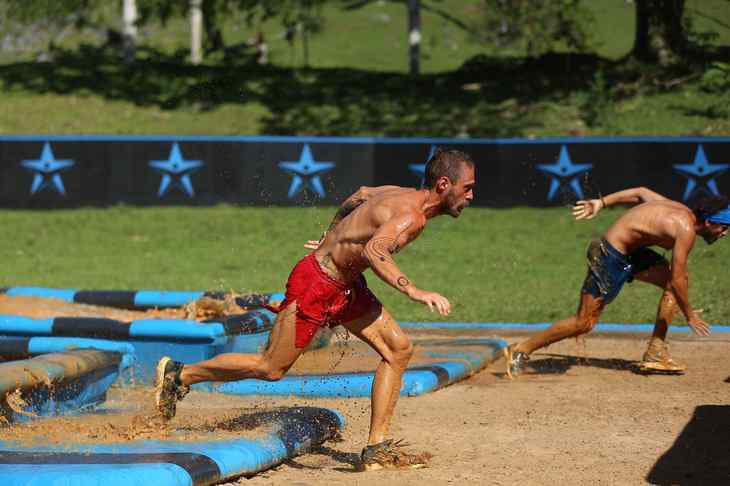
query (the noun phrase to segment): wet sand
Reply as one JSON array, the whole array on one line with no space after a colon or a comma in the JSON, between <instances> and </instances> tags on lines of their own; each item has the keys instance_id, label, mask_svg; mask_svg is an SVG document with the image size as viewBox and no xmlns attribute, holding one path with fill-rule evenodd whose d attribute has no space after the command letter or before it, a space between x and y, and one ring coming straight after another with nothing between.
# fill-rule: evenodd
<instances>
[{"instance_id":1,"label":"wet sand","mask_svg":"<svg viewBox=\"0 0 730 486\"><path fill-rule=\"evenodd\" d=\"M164 422L155 414L151 387L125 388L114 386L109 391L107 400L101 408L92 413L85 413L75 416L45 418L10 426L0 427L0 440L16 442L25 446L52 444L69 444L70 437L74 444L125 443L138 440L168 440L178 442L235 439L241 437L254 438L270 431L268 421L261 421L279 408L275 404L262 409L252 398L224 397L220 395L192 391L185 399L185 406L180 408L174 421Z\"/></svg>"}]
</instances>

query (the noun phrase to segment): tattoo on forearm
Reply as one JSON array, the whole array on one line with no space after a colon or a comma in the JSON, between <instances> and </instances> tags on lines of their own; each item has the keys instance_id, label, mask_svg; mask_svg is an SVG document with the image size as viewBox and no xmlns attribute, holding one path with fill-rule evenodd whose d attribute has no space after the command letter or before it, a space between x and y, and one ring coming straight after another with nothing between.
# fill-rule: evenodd
<instances>
[{"instance_id":1,"label":"tattoo on forearm","mask_svg":"<svg viewBox=\"0 0 730 486\"><path fill-rule=\"evenodd\" d=\"M404 288L410 285L410 281L404 276L400 276L399 278L398 276L397 282L398 286Z\"/></svg>"}]
</instances>

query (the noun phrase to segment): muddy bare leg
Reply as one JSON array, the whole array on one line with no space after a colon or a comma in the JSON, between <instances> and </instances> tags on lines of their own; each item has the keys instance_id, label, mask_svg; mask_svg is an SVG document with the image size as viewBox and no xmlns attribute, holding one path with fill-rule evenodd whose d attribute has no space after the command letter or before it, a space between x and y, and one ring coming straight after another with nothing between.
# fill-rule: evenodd
<instances>
[{"instance_id":1,"label":"muddy bare leg","mask_svg":"<svg viewBox=\"0 0 730 486\"><path fill-rule=\"evenodd\" d=\"M354 321L345 324L346 329L368 344L381 356L382 360L377 368L371 394L371 419L368 445L384 442L400 392L403 374L413 353L413 347L409 339L397 323L383 307L380 312L374 312Z\"/></svg>"},{"instance_id":2,"label":"muddy bare leg","mask_svg":"<svg viewBox=\"0 0 730 486\"><path fill-rule=\"evenodd\" d=\"M208 381L233 381L249 378L254 378L272 381L280 380L304 350L295 346L296 306L295 301L278 315L276 322L271 332L268 348L261 354L223 353L216 356L212 359L184 366L180 374L180 381L185 385Z\"/></svg>"},{"instance_id":3,"label":"muddy bare leg","mask_svg":"<svg viewBox=\"0 0 730 486\"><path fill-rule=\"evenodd\" d=\"M658 339L665 342L667 337L668 328L677 313L678 309L672 289L666 289L662 294L657 312L656 318L651 340Z\"/></svg>"},{"instance_id":4,"label":"muddy bare leg","mask_svg":"<svg viewBox=\"0 0 730 486\"><path fill-rule=\"evenodd\" d=\"M603 299L599 299L588 293L582 292L579 307L576 315L566 319L558 321L548 328L541 332L520 343L514 347L514 351L530 354L536 350L540 349L556 342L590 332L598 321L604 306Z\"/></svg>"},{"instance_id":5,"label":"muddy bare leg","mask_svg":"<svg viewBox=\"0 0 730 486\"><path fill-rule=\"evenodd\" d=\"M667 340L668 327L679 310L671 285L671 271L669 265L658 265L636 275L636 279L655 285L663 290L657 312L654 329L642 359L641 366L645 369L666 372L681 372L685 370L686 366L673 360L670 355Z\"/></svg>"},{"instance_id":6,"label":"muddy bare leg","mask_svg":"<svg viewBox=\"0 0 730 486\"><path fill-rule=\"evenodd\" d=\"M644 282L650 283L662 289L663 291L659 304L656 317L654 330L650 342L656 339L665 342L666 340L668 328L678 311L678 308L671 285L671 271L669 265L657 265L637 274L635 278Z\"/></svg>"}]
</instances>

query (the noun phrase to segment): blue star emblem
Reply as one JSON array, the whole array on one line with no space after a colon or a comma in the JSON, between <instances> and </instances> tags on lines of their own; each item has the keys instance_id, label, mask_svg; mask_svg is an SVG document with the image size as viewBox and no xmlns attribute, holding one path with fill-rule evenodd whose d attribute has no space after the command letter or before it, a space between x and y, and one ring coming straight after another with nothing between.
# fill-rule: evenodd
<instances>
[{"instance_id":1,"label":"blue star emblem","mask_svg":"<svg viewBox=\"0 0 730 486\"><path fill-rule=\"evenodd\" d=\"M547 197L548 201L552 201L554 198L558 189L566 184L571 188L574 193L579 199L584 199L583 191L579 183L579 175L592 169L592 164L574 164L571 160L566 145L562 145L558 161L553 164L538 164L537 169L548 174L551 179L550 187Z\"/></svg>"},{"instance_id":2,"label":"blue star emblem","mask_svg":"<svg viewBox=\"0 0 730 486\"><path fill-rule=\"evenodd\" d=\"M423 187L425 182L425 168L427 163L432 157L436 150L436 145L431 145L428 155L424 163L418 164L409 164L409 170L415 174L420 177L420 186L418 187Z\"/></svg>"},{"instance_id":3,"label":"blue star emblem","mask_svg":"<svg viewBox=\"0 0 730 486\"><path fill-rule=\"evenodd\" d=\"M40 159L34 160L22 160L21 165L33 172L33 179L30 190L31 195L35 194L39 191L46 187L53 188L61 195L66 196L65 188L60 173L67 170L76 163L72 160L64 160L56 159L52 151L50 144L46 142L43 147Z\"/></svg>"},{"instance_id":4,"label":"blue star emblem","mask_svg":"<svg viewBox=\"0 0 730 486\"><path fill-rule=\"evenodd\" d=\"M729 168L730 164L712 164L708 162L701 144L699 144L692 164L674 164L673 168L687 178L687 183L682 200L686 201L696 192L705 192L711 195L719 195L715 177L721 174Z\"/></svg>"},{"instance_id":5,"label":"blue star emblem","mask_svg":"<svg viewBox=\"0 0 730 486\"><path fill-rule=\"evenodd\" d=\"M162 176L158 192L158 197L162 197L167 192L171 185L178 188L186 193L190 197L194 197L194 190L190 176L194 172L198 170L204 163L199 160L187 160L183 159L178 143L174 143L169 156L167 160L155 160L149 161L149 166L159 172Z\"/></svg>"},{"instance_id":6,"label":"blue star emblem","mask_svg":"<svg viewBox=\"0 0 730 486\"><path fill-rule=\"evenodd\" d=\"M278 165L281 169L290 174L292 178L288 193L289 199L293 198L306 187L316 193L320 198L324 198L326 194L320 178L320 175L336 166L335 162L317 162L313 157L309 145L305 144L298 161L281 161Z\"/></svg>"}]
</instances>

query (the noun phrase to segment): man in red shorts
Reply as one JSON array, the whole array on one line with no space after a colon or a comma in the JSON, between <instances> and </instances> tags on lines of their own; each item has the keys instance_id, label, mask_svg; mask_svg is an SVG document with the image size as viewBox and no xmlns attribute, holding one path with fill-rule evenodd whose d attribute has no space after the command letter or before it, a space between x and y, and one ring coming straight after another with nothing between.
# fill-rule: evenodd
<instances>
[{"instance_id":1,"label":"man in red shorts","mask_svg":"<svg viewBox=\"0 0 730 486\"><path fill-rule=\"evenodd\" d=\"M451 307L449 301L438 293L418 289L394 262L393 255L417 237L430 218L444 214L457 217L472 200L475 181L474 163L468 155L456 150L437 150L426 165L424 189L405 188L396 186L362 187L342 204L328 229L319 241L311 241L305 246L314 250L295 266L288 279L285 299L278 310L279 314L271 333L269 346L262 355L227 353L199 363L183 365L166 357L161 359L157 367L156 404L162 416L170 420L175 414L177 401L183 398L191 384L207 381L231 381L252 378L274 381L280 379L291 367L320 328L340 324L373 348L382 358L376 371L372 389L370 433L367 444L361 455L363 470L380 469L397 455L396 443L385 438L400 392L402 375L414 350L409 338L369 289L362 273L369 268L380 278L415 301L424 304L443 315L449 315Z\"/></svg>"}]
</instances>

